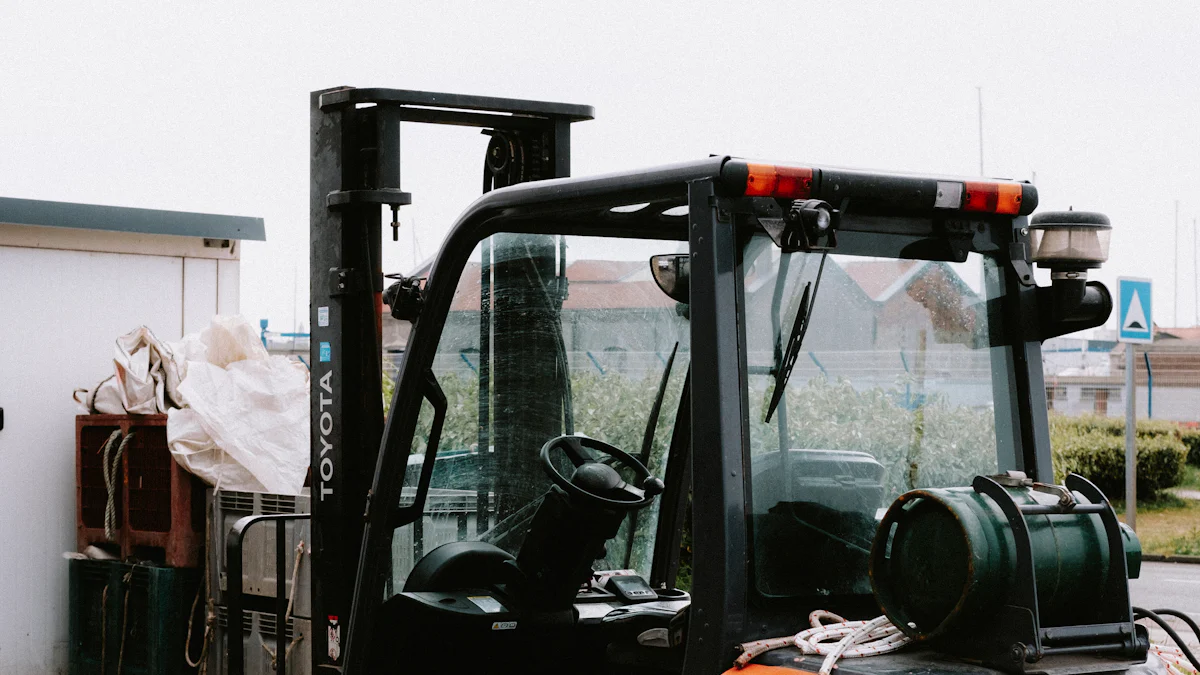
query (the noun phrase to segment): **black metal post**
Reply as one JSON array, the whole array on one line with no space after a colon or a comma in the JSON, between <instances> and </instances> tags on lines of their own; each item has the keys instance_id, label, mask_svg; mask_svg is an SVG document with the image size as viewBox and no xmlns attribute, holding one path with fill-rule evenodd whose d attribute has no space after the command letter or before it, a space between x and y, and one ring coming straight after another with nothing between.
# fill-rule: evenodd
<instances>
[{"instance_id":1,"label":"black metal post","mask_svg":"<svg viewBox=\"0 0 1200 675\"><path fill-rule=\"evenodd\" d=\"M350 610L363 524L362 514L373 477L383 427L380 295L382 291L381 236L381 202L408 203L407 195L399 191L399 120L374 108L323 105L323 92L316 92L311 101L312 155L310 205L311 317L311 444L313 536L313 582L312 586L314 674L326 669L340 670L344 626Z\"/></svg>"},{"instance_id":2,"label":"black metal post","mask_svg":"<svg viewBox=\"0 0 1200 675\"><path fill-rule=\"evenodd\" d=\"M706 395L691 397L692 437L714 452L696 452L692 458L693 522L704 525L693 529L693 589L690 624L704 630L690 630L683 672L688 675L721 671L731 660L747 619L748 547L745 516L749 511L743 474L747 465L744 448L748 402L746 398L743 339L745 330L738 320L742 292L739 254L732 212L716 198L713 182L691 182L688 187L691 264L690 307L692 388Z\"/></svg>"}]
</instances>

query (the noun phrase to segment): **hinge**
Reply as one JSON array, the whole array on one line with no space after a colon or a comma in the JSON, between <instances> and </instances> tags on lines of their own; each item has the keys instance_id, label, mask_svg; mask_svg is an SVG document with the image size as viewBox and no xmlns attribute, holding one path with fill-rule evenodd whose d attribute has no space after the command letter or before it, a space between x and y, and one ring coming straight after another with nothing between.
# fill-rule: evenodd
<instances>
[{"instance_id":1,"label":"hinge","mask_svg":"<svg viewBox=\"0 0 1200 675\"><path fill-rule=\"evenodd\" d=\"M1011 242L1009 245L1009 251L1010 263L1016 273L1021 284L1025 286L1032 286L1036 284L1033 277L1033 271L1028 261L1027 246L1025 242Z\"/></svg>"}]
</instances>

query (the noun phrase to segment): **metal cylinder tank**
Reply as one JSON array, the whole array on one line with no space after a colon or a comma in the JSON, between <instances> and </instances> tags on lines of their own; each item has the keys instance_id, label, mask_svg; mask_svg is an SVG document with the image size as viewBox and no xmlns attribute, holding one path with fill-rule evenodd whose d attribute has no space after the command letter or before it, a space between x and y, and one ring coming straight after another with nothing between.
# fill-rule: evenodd
<instances>
[{"instance_id":1,"label":"metal cylinder tank","mask_svg":"<svg viewBox=\"0 0 1200 675\"><path fill-rule=\"evenodd\" d=\"M898 497L881 521L871 552L870 570L876 598L889 619L910 636L930 639L958 629L982 626L1005 601L1018 573L1014 531L1004 512L994 500L970 487L913 490ZM1106 531L1098 513L1025 514L1037 593L1040 623L1045 626L1066 625L1089 619L1098 612L1098 595L1109 572L1110 559ZM1066 496L1065 487L1058 496L1026 486L1003 488L1019 508L1054 507ZM1141 546L1132 531L1121 525L1127 574L1135 579L1140 565ZM1091 504L1082 494L1070 493L1077 504Z\"/></svg>"}]
</instances>

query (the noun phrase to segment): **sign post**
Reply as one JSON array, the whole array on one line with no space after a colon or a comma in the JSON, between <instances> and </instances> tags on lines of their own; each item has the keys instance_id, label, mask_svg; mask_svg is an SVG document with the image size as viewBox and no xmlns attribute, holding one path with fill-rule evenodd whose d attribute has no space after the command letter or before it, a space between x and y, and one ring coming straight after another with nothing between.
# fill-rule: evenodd
<instances>
[{"instance_id":1,"label":"sign post","mask_svg":"<svg viewBox=\"0 0 1200 675\"><path fill-rule=\"evenodd\" d=\"M1119 291L1119 308L1118 341L1125 343L1125 386L1126 416L1125 427L1126 461L1126 524L1136 530L1136 402L1134 344L1151 344L1154 336L1151 310L1152 282L1148 279L1120 277L1118 281Z\"/></svg>"}]
</instances>

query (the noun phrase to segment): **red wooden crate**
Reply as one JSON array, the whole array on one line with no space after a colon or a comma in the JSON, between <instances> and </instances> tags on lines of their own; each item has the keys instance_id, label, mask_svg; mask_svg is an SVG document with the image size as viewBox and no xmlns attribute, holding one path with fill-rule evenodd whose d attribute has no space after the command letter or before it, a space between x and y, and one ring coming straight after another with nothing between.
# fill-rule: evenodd
<instances>
[{"instance_id":1,"label":"red wooden crate","mask_svg":"<svg viewBox=\"0 0 1200 675\"><path fill-rule=\"evenodd\" d=\"M166 439L166 415L79 415L77 419L76 437L77 453L77 537L80 550L91 544L105 543L104 516L107 503L107 492L103 476L102 446L114 430L134 434L121 459L118 487L114 494L116 528L113 544L118 545L122 556L159 561L173 567L195 567L199 565L205 536L204 483L175 463L168 449Z\"/></svg>"}]
</instances>

